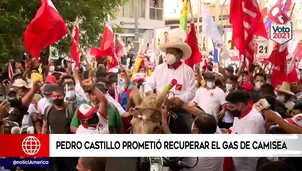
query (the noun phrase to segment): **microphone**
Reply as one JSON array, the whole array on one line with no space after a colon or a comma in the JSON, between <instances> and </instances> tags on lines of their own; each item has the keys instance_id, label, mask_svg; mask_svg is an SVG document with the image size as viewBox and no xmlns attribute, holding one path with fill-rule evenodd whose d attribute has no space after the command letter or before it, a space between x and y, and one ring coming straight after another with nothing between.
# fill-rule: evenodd
<instances>
[{"instance_id":1,"label":"microphone","mask_svg":"<svg viewBox=\"0 0 302 171\"><path fill-rule=\"evenodd\" d=\"M21 129L19 127L15 126L13 128L12 126L10 133L13 134L21 134Z\"/></svg>"},{"instance_id":2,"label":"microphone","mask_svg":"<svg viewBox=\"0 0 302 171\"><path fill-rule=\"evenodd\" d=\"M177 165L181 168L184 169L190 169L190 166L189 166L183 162L182 161L178 161Z\"/></svg>"},{"instance_id":3,"label":"microphone","mask_svg":"<svg viewBox=\"0 0 302 171\"><path fill-rule=\"evenodd\" d=\"M175 79L174 79L170 82L172 83L170 83L166 86L164 90L169 91L177 84L177 80Z\"/></svg>"},{"instance_id":4,"label":"microphone","mask_svg":"<svg viewBox=\"0 0 302 171\"><path fill-rule=\"evenodd\" d=\"M29 126L27 129L27 134L34 134L35 132L34 127L33 126Z\"/></svg>"}]
</instances>

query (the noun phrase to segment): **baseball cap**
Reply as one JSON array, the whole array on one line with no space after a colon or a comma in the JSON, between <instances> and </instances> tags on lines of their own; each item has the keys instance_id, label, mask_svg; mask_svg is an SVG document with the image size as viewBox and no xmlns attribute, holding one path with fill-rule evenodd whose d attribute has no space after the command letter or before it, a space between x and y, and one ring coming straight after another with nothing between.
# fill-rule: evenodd
<instances>
[{"instance_id":1,"label":"baseball cap","mask_svg":"<svg viewBox=\"0 0 302 171\"><path fill-rule=\"evenodd\" d=\"M302 114L298 114L293 117L291 118L285 118L284 120L293 125L300 127L302 127Z\"/></svg>"},{"instance_id":2,"label":"baseball cap","mask_svg":"<svg viewBox=\"0 0 302 171\"><path fill-rule=\"evenodd\" d=\"M145 75L142 73L137 73L133 75L133 81L141 81L145 80Z\"/></svg>"},{"instance_id":3,"label":"baseball cap","mask_svg":"<svg viewBox=\"0 0 302 171\"><path fill-rule=\"evenodd\" d=\"M82 104L77 111L77 116L79 120L90 119L94 114L96 108L91 106L87 104Z\"/></svg>"},{"instance_id":4,"label":"baseball cap","mask_svg":"<svg viewBox=\"0 0 302 171\"><path fill-rule=\"evenodd\" d=\"M248 82L246 82L242 84L241 88L244 89L252 91L254 90L252 83Z\"/></svg>"},{"instance_id":5,"label":"baseball cap","mask_svg":"<svg viewBox=\"0 0 302 171\"><path fill-rule=\"evenodd\" d=\"M45 80L45 83L55 83L56 81L56 77L53 75L48 75Z\"/></svg>"}]
</instances>

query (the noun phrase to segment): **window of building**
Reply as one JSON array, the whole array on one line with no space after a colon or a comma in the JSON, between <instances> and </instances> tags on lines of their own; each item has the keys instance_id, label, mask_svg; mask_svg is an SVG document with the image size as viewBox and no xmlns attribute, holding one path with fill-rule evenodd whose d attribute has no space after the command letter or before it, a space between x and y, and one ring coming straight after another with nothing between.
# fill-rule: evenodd
<instances>
[{"instance_id":1,"label":"window of building","mask_svg":"<svg viewBox=\"0 0 302 171\"><path fill-rule=\"evenodd\" d=\"M123 17L129 17L129 3L126 3L123 7Z\"/></svg>"},{"instance_id":2,"label":"window of building","mask_svg":"<svg viewBox=\"0 0 302 171\"><path fill-rule=\"evenodd\" d=\"M162 10L163 4L163 0L150 0L150 4L148 5L150 5L149 9L150 19L157 20L162 20L163 18L163 8Z\"/></svg>"},{"instance_id":3,"label":"window of building","mask_svg":"<svg viewBox=\"0 0 302 171\"><path fill-rule=\"evenodd\" d=\"M134 18L135 7L134 4L134 0L129 0L129 16L130 18Z\"/></svg>"},{"instance_id":4,"label":"window of building","mask_svg":"<svg viewBox=\"0 0 302 171\"><path fill-rule=\"evenodd\" d=\"M140 6L139 4L138 8L140 12L139 18L140 17L141 18L145 18L146 8L146 0L137 0L140 2Z\"/></svg>"}]
</instances>

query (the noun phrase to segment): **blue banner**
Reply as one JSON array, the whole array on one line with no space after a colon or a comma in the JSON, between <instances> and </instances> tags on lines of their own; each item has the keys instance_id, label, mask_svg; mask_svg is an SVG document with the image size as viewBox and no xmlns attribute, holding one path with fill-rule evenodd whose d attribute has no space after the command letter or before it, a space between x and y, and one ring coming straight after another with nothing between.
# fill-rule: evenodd
<instances>
[{"instance_id":1,"label":"blue banner","mask_svg":"<svg viewBox=\"0 0 302 171\"><path fill-rule=\"evenodd\" d=\"M213 61L214 63L218 63L219 54L217 53L219 53L217 48L216 47L214 48Z\"/></svg>"},{"instance_id":2,"label":"blue banner","mask_svg":"<svg viewBox=\"0 0 302 171\"><path fill-rule=\"evenodd\" d=\"M50 167L50 162L49 158L4 158L6 159L1 158L0 161L0 166L9 167L18 167L16 166L23 167Z\"/></svg>"}]
</instances>

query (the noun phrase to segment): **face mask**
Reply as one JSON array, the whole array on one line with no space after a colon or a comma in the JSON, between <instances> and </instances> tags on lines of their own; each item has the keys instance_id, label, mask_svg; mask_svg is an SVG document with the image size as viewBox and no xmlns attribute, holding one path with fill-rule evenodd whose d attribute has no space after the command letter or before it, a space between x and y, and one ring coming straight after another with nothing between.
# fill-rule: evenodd
<instances>
[{"instance_id":1,"label":"face mask","mask_svg":"<svg viewBox=\"0 0 302 171\"><path fill-rule=\"evenodd\" d=\"M214 82L207 82L206 84L208 88L212 89L215 85Z\"/></svg>"},{"instance_id":2,"label":"face mask","mask_svg":"<svg viewBox=\"0 0 302 171\"><path fill-rule=\"evenodd\" d=\"M261 88L262 84L261 82L256 82L255 84L255 88L259 90Z\"/></svg>"},{"instance_id":3,"label":"face mask","mask_svg":"<svg viewBox=\"0 0 302 171\"><path fill-rule=\"evenodd\" d=\"M56 69L55 68L54 66L50 66L49 69L50 72L52 72Z\"/></svg>"},{"instance_id":4,"label":"face mask","mask_svg":"<svg viewBox=\"0 0 302 171\"><path fill-rule=\"evenodd\" d=\"M231 115L233 115L235 117L239 117L241 114L242 113L238 110L233 110L235 111L229 111Z\"/></svg>"},{"instance_id":5,"label":"face mask","mask_svg":"<svg viewBox=\"0 0 302 171\"><path fill-rule=\"evenodd\" d=\"M302 95L302 92L300 92L296 94L296 98L299 99L301 99Z\"/></svg>"},{"instance_id":6,"label":"face mask","mask_svg":"<svg viewBox=\"0 0 302 171\"><path fill-rule=\"evenodd\" d=\"M233 89L233 85L231 84L226 84L226 90L229 91Z\"/></svg>"},{"instance_id":7,"label":"face mask","mask_svg":"<svg viewBox=\"0 0 302 171\"><path fill-rule=\"evenodd\" d=\"M76 95L74 90L70 91L68 91L66 92L66 96L65 97L69 99L71 99L75 98Z\"/></svg>"},{"instance_id":8,"label":"face mask","mask_svg":"<svg viewBox=\"0 0 302 171\"><path fill-rule=\"evenodd\" d=\"M57 106L62 106L63 102L64 104L64 99L55 99L54 101L53 99L53 104Z\"/></svg>"},{"instance_id":9,"label":"face mask","mask_svg":"<svg viewBox=\"0 0 302 171\"><path fill-rule=\"evenodd\" d=\"M279 95L275 98L278 100L282 102L283 104L285 101L285 96Z\"/></svg>"},{"instance_id":10,"label":"face mask","mask_svg":"<svg viewBox=\"0 0 302 171\"><path fill-rule=\"evenodd\" d=\"M21 73L20 69L15 69L15 73Z\"/></svg>"},{"instance_id":11,"label":"face mask","mask_svg":"<svg viewBox=\"0 0 302 171\"><path fill-rule=\"evenodd\" d=\"M167 54L166 57L166 63L169 65L171 65L175 63L176 61L176 57L172 54Z\"/></svg>"},{"instance_id":12,"label":"face mask","mask_svg":"<svg viewBox=\"0 0 302 171\"><path fill-rule=\"evenodd\" d=\"M52 103L52 99L47 98L47 102L50 103Z\"/></svg>"}]
</instances>

